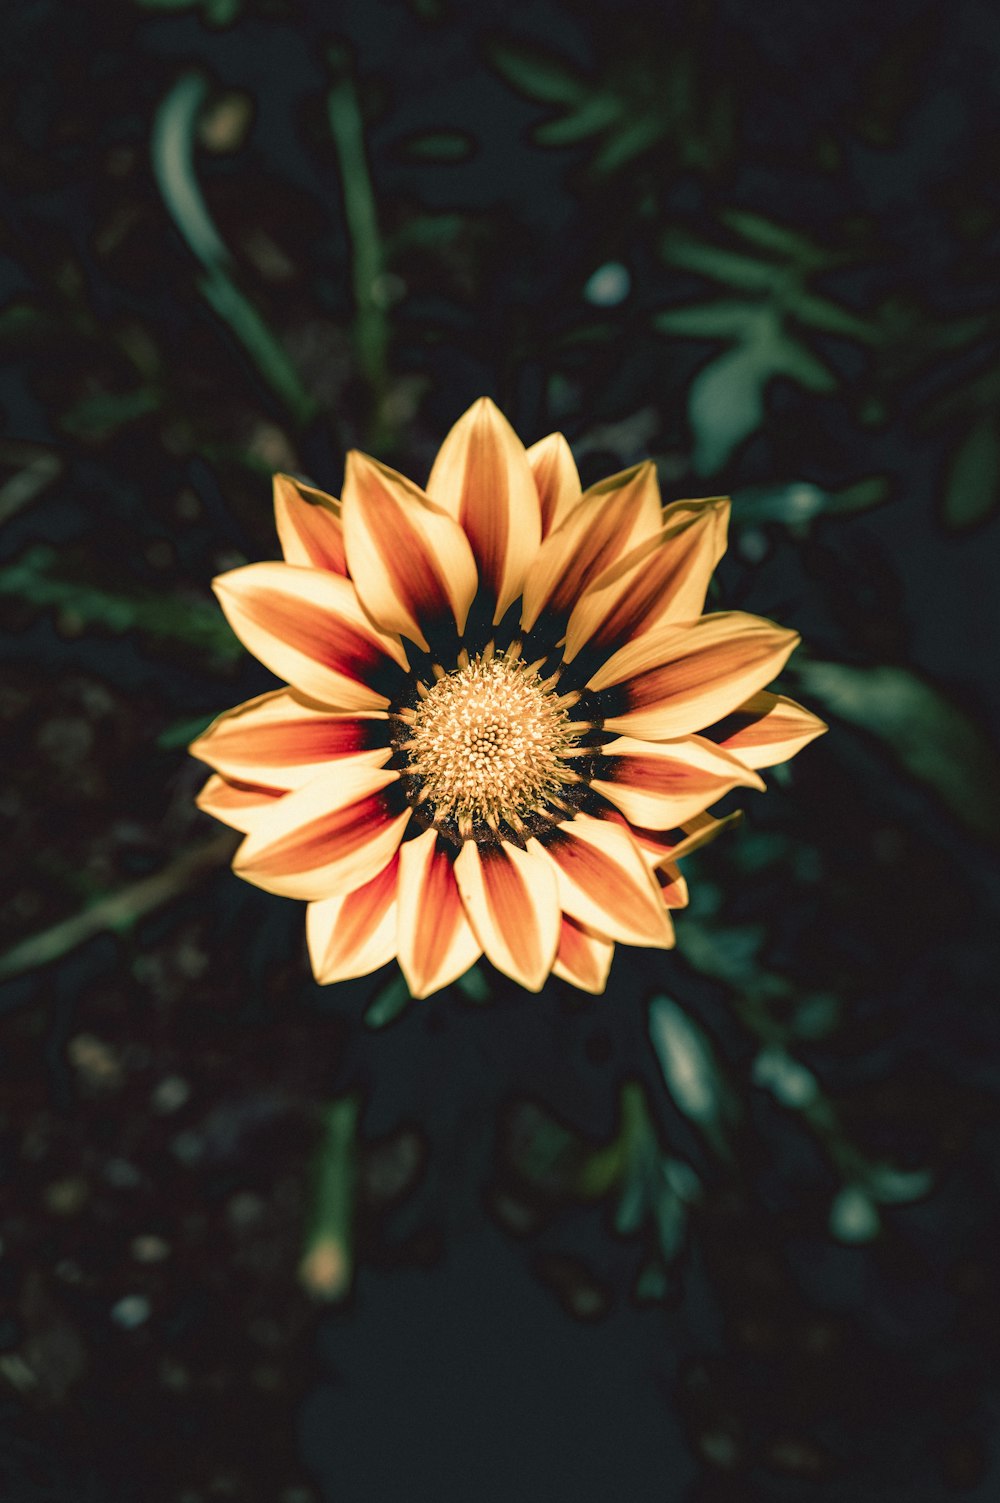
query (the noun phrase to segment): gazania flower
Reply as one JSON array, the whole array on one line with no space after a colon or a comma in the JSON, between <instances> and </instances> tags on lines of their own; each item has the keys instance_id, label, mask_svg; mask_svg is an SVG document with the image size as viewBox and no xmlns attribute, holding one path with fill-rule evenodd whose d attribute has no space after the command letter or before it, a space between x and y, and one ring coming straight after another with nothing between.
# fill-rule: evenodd
<instances>
[{"instance_id":1,"label":"gazania flower","mask_svg":"<svg viewBox=\"0 0 1000 1503\"><path fill-rule=\"evenodd\" d=\"M233 869L251 884L308 902L306 929L313 970L320 983L366 974L396 957L414 996L426 996L462 975L482 955L527 989L537 991L551 972L590 992L603 990L615 943L666 948L674 943L670 910L687 902L677 861L721 827L705 810L733 787L763 788L758 769L787 759L825 728L810 712L766 690L799 639L767 620L737 612L702 614L709 579L724 549L729 502L719 497L662 506L654 468L647 462L582 491L568 444L555 433L526 451L496 406L482 398L451 429L434 464L425 490L361 452L349 454L342 501L282 474L275 479L276 521L285 561L237 568L214 581L227 620L250 651L286 684L220 716L190 750L215 770L199 798L200 807L245 833Z\"/></svg>"}]
</instances>

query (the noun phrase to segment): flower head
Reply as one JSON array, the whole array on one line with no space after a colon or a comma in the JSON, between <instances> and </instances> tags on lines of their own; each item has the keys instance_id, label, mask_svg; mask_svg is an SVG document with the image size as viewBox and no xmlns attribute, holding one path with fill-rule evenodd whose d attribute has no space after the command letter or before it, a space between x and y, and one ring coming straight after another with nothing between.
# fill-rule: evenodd
<instances>
[{"instance_id":1,"label":"flower head","mask_svg":"<svg viewBox=\"0 0 1000 1503\"><path fill-rule=\"evenodd\" d=\"M242 642L287 685L220 716L190 749L214 769L198 803L246 835L233 861L236 873L268 891L307 900L307 937L314 973L321 983L364 975L396 956L414 996L425 996L461 976L482 955L526 988L538 991L551 971L587 991L602 991L616 942L667 949L674 942L670 911L688 900L677 861L722 826L705 810L735 786L763 788L757 769L785 760L826 728L812 713L763 687L778 673L799 639L767 620L737 612L702 614L709 579L725 547L728 501L719 497L662 505L653 466L647 462L582 491L568 444L556 433L526 451L495 405L482 398L450 430L423 490L367 455L349 454L342 501L286 476L275 477L275 514L285 561L237 568L214 581L223 609Z\"/></svg>"}]
</instances>

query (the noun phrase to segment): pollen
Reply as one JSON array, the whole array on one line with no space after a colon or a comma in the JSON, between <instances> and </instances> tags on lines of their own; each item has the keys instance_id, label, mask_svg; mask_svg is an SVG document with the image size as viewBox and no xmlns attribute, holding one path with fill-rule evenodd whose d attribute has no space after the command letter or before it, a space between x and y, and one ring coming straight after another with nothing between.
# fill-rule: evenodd
<instances>
[{"instance_id":1,"label":"pollen","mask_svg":"<svg viewBox=\"0 0 1000 1503\"><path fill-rule=\"evenodd\" d=\"M433 807L436 822L454 820L463 836L471 835L474 824L485 822L494 829L501 821L519 830L524 816L555 798L576 777L565 760L576 740L565 704L540 680L536 669L507 654L500 657L484 654L436 681L416 708L409 748L410 771L421 783L420 800Z\"/></svg>"}]
</instances>

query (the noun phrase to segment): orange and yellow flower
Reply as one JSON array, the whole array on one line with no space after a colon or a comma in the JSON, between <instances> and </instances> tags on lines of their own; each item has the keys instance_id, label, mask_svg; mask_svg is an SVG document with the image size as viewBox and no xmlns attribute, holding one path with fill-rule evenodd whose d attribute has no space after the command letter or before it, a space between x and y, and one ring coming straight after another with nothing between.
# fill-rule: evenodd
<instances>
[{"instance_id":1,"label":"orange and yellow flower","mask_svg":"<svg viewBox=\"0 0 1000 1503\"><path fill-rule=\"evenodd\" d=\"M366 974L397 957L413 996L424 997L460 977L482 955L527 989L537 991L552 972L588 992L603 990L615 943L666 948L674 943L670 911L688 901L677 861L722 826L705 810L735 786L764 788L758 769L786 760L826 727L792 700L764 691L797 644L797 634L740 611L702 614L709 579L725 547L729 503L721 497L661 504L654 466L646 462L583 491L566 439L555 433L526 450L496 406L482 398L445 438L424 490L371 457L350 453L341 501L284 475L275 479L275 512L285 562L252 564L221 575L214 585L230 624L249 650L287 685L222 714L190 749L215 770L198 799L202 808L246 834L232 865L245 881L307 902L306 931L314 975L322 983Z\"/></svg>"}]
</instances>

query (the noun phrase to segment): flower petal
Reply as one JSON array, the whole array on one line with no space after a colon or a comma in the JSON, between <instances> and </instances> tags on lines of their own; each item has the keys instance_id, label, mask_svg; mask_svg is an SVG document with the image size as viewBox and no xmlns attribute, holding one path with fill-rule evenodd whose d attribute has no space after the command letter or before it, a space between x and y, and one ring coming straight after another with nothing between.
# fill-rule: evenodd
<instances>
[{"instance_id":1,"label":"flower petal","mask_svg":"<svg viewBox=\"0 0 1000 1503\"><path fill-rule=\"evenodd\" d=\"M661 528L661 503L655 468L649 461L590 487L562 524L545 539L528 573L524 587L521 621L523 629L530 632L544 611L557 620L567 619L584 588L626 551Z\"/></svg>"},{"instance_id":2,"label":"flower petal","mask_svg":"<svg viewBox=\"0 0 1000 1503\"><path fill-rule=\"evenodd\" d=\"M273 893L315 901L348 893L370 881L393 858L411 813L403 808L397 772L353 765L340 767L282 798L257 824L234 856L233 869L244 879Z\"/></svg>"},{"instance_id":3,"label":"flower petal","mask_svg":"<svg viewBox=\"0 0 1000 1503\"><path fill-rule=\"evenodd\" d=\"M664 527L600 574L584 592L574 608L568 624L564 660L570 662L585 644L610 651L659 624L694 620L702 613L709 581L725 549L730 503L726 497L674 503L663 512Z\"/></svg>"},{"instance_id":4,"label":"flower petal","mask_svg":"<svg viewBox=\"0 0 1000 1503\"><path fill-rule=\"evenodd\" d=\"M712 842L726 830L742 823L743 811L738 809L720 818L704 812L684 822L677 831L663 833L659 855L654 864L666 868Z\"/></svg>"},{"instance_id":5,"label":"flower petal","mask_svg":"<svg viewBox=\"0 0 1000 1503\"><path fill-rule=\"evenodd\" d=\"M738 785L764 790L763 780L735 757L722 753L709 741L693 736L679 740L655 743L624 736L602 746L591 787L620 809L630 823L654 829L673 829L701 811Z\"/></svg>"},{"instance_id":6,"label":"flower petal","mask_svg":"<svg viewBox=\"0 0 1000 1503\"><path fill-rule=\"evenodd\" d=\"M706 736L751 768L767 767L788 760L810 742L829 728L822 720L789 698L761 691L752 696L720 722L705 730Z\"/></svg>"},{"instance_id":7,"label":"flower petal","mask_svg":"<svg viewBox=\"0 0 1000 1503\"><path fill-rule=\"evenodd\" d=\"M614 953L614 944L593 934L575 920L563 914L559 945L553 969L554 974L583 990L595 994L603 994Z\"/></svg>"},{"instance_id":8,"label":"flower petal","mask_svg":"<svg viewBox=\"0 0 1000 1503\"><path fill-rule=\"evenodd\" d=\"M695 732L719 720L778 674L800 638L764 619L737 611L704 616L694 623L658 628L621 647L589 680L594 713L602 717L606 730L664 741Z\"/></svg>"},{"instance_id":9,"label":"flower petal","mask_svg":"<svg viewBox=\"0 0 1000 1503\"><path fill-rule=\"evenodd\" d=\"M528 448L527 456L535 481L540 500L543 538L559 526L574 506L581 500L582 490L580 479L568 442L561 433L554 432Z\"/></svg>"},{"instance_id":10,"label":"flower petal","mask_svg":"<svg viewBox=\"0 0 1000 1503\"><path fill-rule=\"evenodd\" d=\"M687 884L678 867L671 862L667 862L657 869L655 875L660 886L662 899L668 908L673 909L687 907L689 900Z\"/></svg>"},{"instance_id":11,"label":"flower petal","mask_svg":"<svg viewBox=\"0 0 1000 1503\"><path fill-rule=\"evenodd\" d=\"M396 952L397 928L397 888L399 859L397 853L376 877L346 895L310 902L306 914L306 937L314 977L318 983L325 984L370 974L391 960Z\"/></svg>"},{"instance_id":12,"label":"flower petal","mask_svg":"<svg viewBox=\"0 0 1000 1503\"><path fill-rule=\"evenodd\" d=\"M641 946L670 947L674 942L671 924L655 880L626 828L582 814L562 823L546 837L544 845L534 839L528 842L529 851L552 864L556 872L560 905L564 912L604 938Z\"/></svg>"},{"instance_id":13,"label":"flower petal","mask_svg":"<svg viewBox=\"0 0 1000 1503\"><path fill-rule=\"evenodd\" d=\"M233 780L217 775L211 775L195 799L197 807L224 823L244 833L249 832L265 812L270 810L283 795L281 790Z\"/></svg>"},{"instance_id":14,"label":"flower petal","mask_svg":"<svg viewBox=\"0 0 1000 1503\"><path fill-rule=\"evenodd\" d=\"M539 991L552 968L558 943L560 923L555 874L550 865L536 853L523 851L509 843L479 847L474 840L465 841L453 868L465 909L480 944L494 966L530 991Z\"/></svg>"},{"instance_id":15,"label":"flower petal","mask_svg":"<svg viewBox=\"0 0 1000 1503\"><path fill-rule=\"evenodd\" d=\"M447 435L436 458L427 485L427 494L462 526L472 546L482 582L497 600L495 623L521 592L527 568L536 554L541 536L541 518L538 494L523 445L503 415L488 398L481 398L460 418Z\"/></svg>"},{"instance_id":16,"label":"flower petal","mask_svg":"<svg viewBox=\"0 0 1000 1503\"><path fill-rule=\"evenodd\" d=\"M452 855L435 830L430 829L401 846L398 933L398 960L413 998L423 998L439 990L465 973L482 954L482 948L469 925L458 889Z\"/></svg>"},{"instance_id":17,"label":"flower petal","mask_svg":"<svg viewBox=\"0 0 1000 1503\"><path fill-rule=\"evenodd\" d=\"M264 783L280 791L298 787L329 768L331 762L350 759L376 768L385 764L392 755L388 717L382 712L343 714L320 709L285 689L263 694L220 715L189 747L189 753L230 778Z\"/></svg>"},{"instance_id":18,"label":"flower petal","mask_svg":"<svg viewBox=\"0 0 1000 1503\"><path fill-rule=\"evenodd\" d=\"M355 450L348 455L342 507L344 534L349 570L364 606L381 629L407 636L428 652L425 629L450 616L462 632L479 580L470 543L458 522L429 500L419 488L390 468Z\"/></svg>"},{"instance_id":19,"label":"flower petal","mask_svg":"<svg viewBox=\"0 0 1000 1503\"><path fill-rule=\"evenodd\" d=\"M242 642L267 668L311 698L343 710L386 709L392 699L371 684L378 682L388 687L400 683L397 668L407 669L408 665L400 640L380 632L365 614L352 581L336 574L277 563L255 563L218 576L212 583L229 623Z\"/></svg>"},{"instance_id":20,"label":"flower petal","mask_svg":"<svg viewBox=\"0 0 1000 1503\"><path fill-rule=\"evenodd\" d=\"M337 499L286 474L275 474L273 481L275 521L284 559L288 564L328 570L344 576L348 574L341 521L341 506Z\"/></svg>"}]
</instances>

